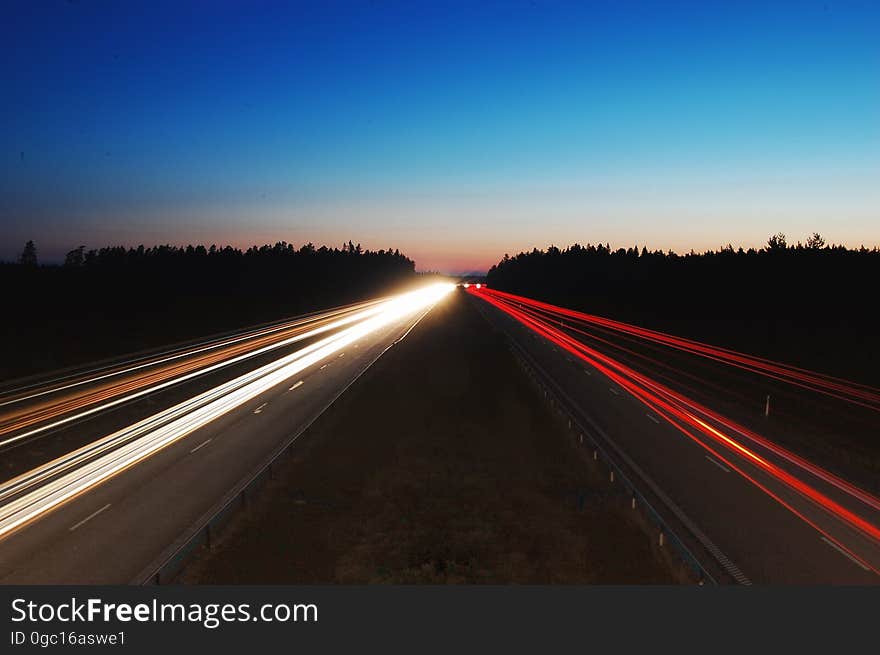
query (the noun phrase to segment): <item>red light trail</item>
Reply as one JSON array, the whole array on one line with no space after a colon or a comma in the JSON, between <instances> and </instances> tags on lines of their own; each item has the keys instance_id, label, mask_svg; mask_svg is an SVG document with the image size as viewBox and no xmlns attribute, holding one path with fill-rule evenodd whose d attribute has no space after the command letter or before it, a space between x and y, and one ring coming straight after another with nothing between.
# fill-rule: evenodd
<instances>
[{"instance_id":1,"label":"red light trail","mask_svg":"<svg viewBox=\"0 0 880 655\"><path fill-rule=\"evenodd\" d=\"M525 305L539 312L617 331L753 372L806 389L824 394L880 412L880 390L866 385L762 358L648 329L602 317L583 313L488 288L482 291L497 298Z\"/></svg>"},{"instance_id":2,"label":"red light trail","mask_svg":"<svg viewBox=\"0 0 880 655\"><path fill-rule=\"evenodd\" d=\"M557 327L561 319L598 326L667 346L738 368L743 368L782 381L880 411L880 393L870 387L702 343L575 311L488 288L477 290L471 287L468 292L483 299L572 355L591 365L643 403L676 429L832 541L862 566L880 574L877 568L844 544L816 520L812 519L746 469L751 466L834 519L857 531L875 545L880 545L880 527L863 515L866 511L875 521L880 499L738 423L578 340ZM828 485L828 490L841 495L840 502L815 486L817 482ZM782 464L771 461L772 456L780 458ZM846 507L844 501L859 508Z\"/></svg>"}]
</instances>

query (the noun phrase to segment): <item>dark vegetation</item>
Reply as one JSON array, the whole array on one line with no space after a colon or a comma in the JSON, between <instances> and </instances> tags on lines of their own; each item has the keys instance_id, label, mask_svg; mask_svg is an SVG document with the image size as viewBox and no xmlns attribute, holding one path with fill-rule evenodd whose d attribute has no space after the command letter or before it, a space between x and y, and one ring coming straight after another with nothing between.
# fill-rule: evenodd
<instances>
[{"instance_id":1,"label":"dark vegetation","mask_svg":"<svg viewBox=\"0 0 880 655\"><path fill-rule=\"evenodd\" d=\"M0 264L0 286L3 296L4 313L0 335L0 381L172 343L346 303L383 293L414 278L414 262L396 250L369 251L349 242L340 248L316 247L310 243L299 248L285 242L242 250L230 247L200 246L109 247L87 251L83 246L69 252L63 266L39 266L35 244L28 241L17 264Z\"/></svg>"},{"instance_id":2,"label":"dark vegetation","mask_svg":"<svg viewBox=\"0 0 880 655\"><path fill-rule=\"evenodd\" d=\"M298 439L296 447L244 513L236 515L211 550L203 550L183 575L182 582L223 584L418 583L465 583L622 584L670 583L685 579L677 564L653 546L622 488L608 482L607 473L575 446L571 436L518 367L509 349L461 292L439 303L405 339L392 348Z\"/></svg>"},{"instance_id":3,"label":"dark vegetation","mask_svg":"<svg viewBox=\"0 0 880 655\"><path fill-rule=\"evenodd\" d=\"M574 245L564 249L553 247L505 257L488 271L487 280L490 287L708 342L876 385L880 384L880 343L880 304L877 291L880 284L880 248L851 249L828 244L816 233L804 244L788 245L783 234L776 234L760 249L724 249L683 255L635 248L611 250L607 245Z\"/></svg>"}]
</instances>

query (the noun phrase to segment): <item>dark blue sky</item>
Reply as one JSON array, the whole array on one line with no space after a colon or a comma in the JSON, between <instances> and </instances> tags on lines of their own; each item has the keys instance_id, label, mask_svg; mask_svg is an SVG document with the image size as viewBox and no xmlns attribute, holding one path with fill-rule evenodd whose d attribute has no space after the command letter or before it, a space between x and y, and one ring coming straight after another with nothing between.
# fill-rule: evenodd
<instances>
[{"instance_id":1,"label":"dark blue sky","mask_svg":"<svg viewBox=\"0 0 880 655\"><path fill-rule=\"evenodd\" d=\"M727 244L760 245L771 231L785 230L794 241L817 229L833 242L880 244L880 2L551 2L455 3L372 2L295 4L252 2L148 3L50 0L4 4L0 168L0 258L10 258L32 237L45 258L56 258L77 245L204 242L243 245L279 240L336 244L351 239L370 247L398 247L415 257L421 269L464 270L487 267L505 252L587 240L685 250Z\"/></svg>"}]
</instances>

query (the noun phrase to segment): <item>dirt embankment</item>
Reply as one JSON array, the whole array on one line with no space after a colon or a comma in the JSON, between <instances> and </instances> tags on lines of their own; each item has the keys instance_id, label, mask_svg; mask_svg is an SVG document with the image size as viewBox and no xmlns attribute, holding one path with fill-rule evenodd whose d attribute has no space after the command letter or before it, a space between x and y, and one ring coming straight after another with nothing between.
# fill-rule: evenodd
<instances>
[{"instance_id":1,"label":"dirt embankment","mask_svg":"<svg viewBox=\"0 0 880 655\"><path fill-rule=\"evenodd\" d=\"M603 474L577 454L564 430L540 400L501 339L460 293L438 305L404 340L385 355L301 438L301 445L245 513L234 518L212 551L203 551L180 579L188 583L672 583L678 578L622 501L607 498L610 487Z\"/></svg>"}]
</instances>

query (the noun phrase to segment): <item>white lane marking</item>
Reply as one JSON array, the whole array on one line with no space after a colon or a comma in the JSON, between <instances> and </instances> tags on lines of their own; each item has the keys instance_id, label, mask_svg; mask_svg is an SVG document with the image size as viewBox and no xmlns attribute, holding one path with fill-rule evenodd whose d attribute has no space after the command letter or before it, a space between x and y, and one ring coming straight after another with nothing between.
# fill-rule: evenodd
<instances>
[{"instance_id":1,"label":"white lane marking","mask_svg":"<svg viewBox=\"0 0 880 655\"><path fill-rule=\"evenodd\" d=\"M194 448L190 450L190 454L194 453L212 441L211 437Z\"/></svg>"},{"instance_id":2,"label":"white lane marking","mask_svg":"<svg viewBox=\"0 0 880 655\"><path fill-rule=\"evenodd\" d=\"M90 520L106 510L111 506L111 503L108 503L85 518L72 526L68 530L72 532Z\"/></svg>"},{"instance_id":3,"label":"white lane marking","mask_svg":"<svg viewBox=\"0 0 880 655\"><path fill-rule=\"evenodd\" d=\"M338 355L339 359L340 358L344 356L346 354L343 352Z\"/></svg>"},{"instance_id":4,"label":"white lane marking","mask_svg":"<svg viewBox=\"0 0 880 655\"><path fill-rule=\"evenodd\" d=\"M323 369L327 368L328 364L325 364L320 367L320 370L325 370Z\"/></svg>"},{"instance_id":5,"label":"white lane marking","mask_svg":"<svg viewBox=\"0 0 880 655\"><path fill-rule=\"evenodd\" d=\"M865 570L868 571L871 569L865 565L857 559L847 552L834 542L823 536L822 539L824 541L850 560Z\"/></svg>"},{"instance_id":6,"label":"white lane marking","mask_svg":"<svg viewBox=\"0 0 880 655\"><path fill-rule=\"evenodd\" d=\"M657 418L650 414L646 414L647 417L654 422L658 424L660 424L660 422Z\"/></svg>"},{"instance_id":7,"label":"white lane marking","mask_svg":"<svg viewBox=\"0 0 880 655\"><path fill-rule=\"evenodd\" d=\"M616 395L620 395L620 392L614 388L613 387L609 387L609 391L610 391Z\"/></svg>"},{"instance_id":8,"label":"white lane marking","mask_svg":"<svg viewBox=\"0 0 880 655\"><path fill-rule=\"evenodd\" d=\"M587 375L591 376L592 374L589 370L585 369L584 368L584 373Z\"/></svg>"},{"instance_id":9,"label":"white lane marking","mask_svg":"<svg viewBox=\"0 0 880 655\"><path fill-rule=\"evenodd\" d=\"M730 470L719 462L712 458L707 455L706 454L706 459L721 469L726 473L730 473Z\"/></svg>"},{"instance_id":10,"label":"white lane marking","mask_svg":"<svg viewBox=\"0 0 880 655\"><path fill-rule=\"evenodd\" d=\"M256 414L257 414L261 413L263 409L269 403L264 403L255 409L253 413Z\"/></svg>"},{"instance_id":11,"label":"white lane marking","mask_svg":"<svg viewBox=\"0 0 880 655\"><path fill-rule=\"evenodd\" d=\"M301 380L297 382L294 385L289 388L289 391L291 391L295 389L304 384L304 381Z\"/></svg>"}]
</instances>

